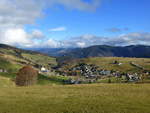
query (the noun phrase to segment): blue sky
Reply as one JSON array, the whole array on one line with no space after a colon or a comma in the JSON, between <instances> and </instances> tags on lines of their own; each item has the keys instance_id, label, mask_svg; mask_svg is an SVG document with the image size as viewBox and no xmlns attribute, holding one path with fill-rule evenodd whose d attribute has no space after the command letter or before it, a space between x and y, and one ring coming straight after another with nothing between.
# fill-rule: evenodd
<instances>
[{"instance_id":1,"label":"blue sky","mask_svg":"<svg viewBox=\"0 0 150 113\"><path fill-rule=\"evenodd\" d=\"M113 36L117 35L121 33L136 32L142 31L144 32L148 32L150 28L150 25L148 24L150 17L150 6L149 8L150 1L148 0L138 0L103 0L102 2L96 10L91 12L89 11L80 11L75 9L71 10L61 6L53 8L49 8L44 11L45 15L42 19L38 19L37 22L39 29L43 30L46 34L47 35L54 38L58 36L58 40L64 39L70 37L79 36L85 34L91 34L101 36ZM47 30L51 28L56 28L61 26L66 27L67 30L62 32L48 32ZM109 32L106 30L111 28L115 28L122 29L126 28L130 29L128 31L118 32Z\"/></svg>"},{"instance_id":2,"label":"blue sky","mask_svg":"<svg viewBox=\"0 0 150 113\"><path fill-rule=\"evenodd\" d=\"M8 8L0 9L0 15L2 19L6 19L5 15L3 14L6 9L9 16L9 8L13 7L14 4L17 8L15 9L19 11L19 7L25 14L23 19L21 20L18 19L19 22L10 21L10 24L14 24L14 26L6 25L5 31L0 31L0 36L3 36L3 33L10 33L10 35L6 36L7 41L0 39L1 42L8 44L29 47L40 47L42 42L42 47L69 47L73 46L78 47L85 47L93 45L105 44L112 45L121 45L121 46L133 44L144 44L148 45L150 40L150 34L149 32L150 26L149 22L150 18L150 6L149 8L150 0L48 0L50 1L44 0L38 0L35 3L35 0L27 1L27 3L23 2L18 3L20 0L12 0L12 5L9 4L10 0L1 0L5 1ZM13 42L7 40L11 40L14 35L20 32L20 36L16 36L18 41ZM20 16L17 11L14 11L14 15L11 15L15 18ZM21 37L24 37L24 42L19 42L21 39ZM25 13L30 11L32 13L28 15ZM3 2L0 2L0 6L4 4ZM28 22L27 19L32 21ZM24 7L23 4L27 4ZM31 9L33 8L35 7L35 10ZM27 36L21 36L25 34ZM21 43L22 45L18 44Z\"/></svg>"}]
</instances>

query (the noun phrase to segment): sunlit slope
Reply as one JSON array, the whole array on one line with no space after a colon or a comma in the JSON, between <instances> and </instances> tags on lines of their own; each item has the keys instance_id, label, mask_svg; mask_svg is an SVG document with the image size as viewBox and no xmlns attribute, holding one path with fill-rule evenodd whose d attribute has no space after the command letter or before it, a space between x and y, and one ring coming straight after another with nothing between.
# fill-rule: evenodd
<instances>
[{"instance_id":1,"label":"sunlit slope","mask_svg":"<svg viewBox=\"0 0 150 113\"><path fill-rule=\"evenodd\" d=\"M98 66L99 66L100 69L111 70L123 72L140 72L144 70L150 71L150 59L148 58L132 58L116 57L93 57L89 58L82 59L76 60L71 61L73 62L67 62L67 66L66 64L63 68L65 69L71 67L72 67L77 64L83 62L89 64L94 64ZM119 63L120 63L120 65L118 64L114 64L115 60L116 61ZM142 68L142 69L140 68L141 66ZM134 66L137 65L139 66ZM134 64L136 65L133 65Z\"/></svg>"},{"instance_id":2,"label":"sunlit slope","mask_svg":"<svg viewBox=\"0 0 150 113\"><path fill-rule=\"evenodd\" d=\"M0 68L3 69L16 71L16 70L25 65L30 64L34 66L36 65L45 66L49 67L57 65L56 60L56 58L50 57L46 55L39 53L31 51L24 50L12 47L7 45L1 44L0 45Z\"/></svg>"}]
</instances>

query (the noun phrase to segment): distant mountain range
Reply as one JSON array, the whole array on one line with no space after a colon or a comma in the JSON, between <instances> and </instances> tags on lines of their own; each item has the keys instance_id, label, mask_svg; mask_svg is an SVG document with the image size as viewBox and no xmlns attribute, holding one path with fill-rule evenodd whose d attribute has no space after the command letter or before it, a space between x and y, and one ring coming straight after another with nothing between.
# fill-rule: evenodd
<instances>
[{"instance_id":1,"label":"distant mountain range","mask_svg":"<svg viewBox=\"0 0 150 113\"><path fill-rule=\"evenodd\" d=\"M35 48L37 49L33 48L28 49L34 51L35 51L46 54L50 56L57 57L63 56L68 53L73 51L76 49L68 48Z\"/></svg>"},{"instance_id":2,"label":"distant mountain range","mask_svg":"<svg viewBox=\"0 0 150 113\"><path fill-rule=\"evenodd\" d=\"M7 50L11 50L15 51L13 53L19 56L20 54L20 53L37 54L41 53L46 54L50 56L57 57L77 58L97 57L128 57L145 58L150 58L150 46L140 45L132 45L123 47L121 46L116 46L98 45L85 48L48 48L32 49L28 50L18 49L18 48L3 44L0 44L0 51L1 55L4 51L3 49Z\"/></svg>"},{"instance_id":3,"label":"distant mountain range","mask_svg":"<svg viewBox=\"0 0 150 113\"><path fill-rule=\"evenodd\" d=\"M38 49L35 51L41 52L47 54L51 56L60 57L64 57L79 58L96 57L129 57L146 58L150 58L150 46L140 45L134 45L122 47L120 46L115 46L99 45L95 45L97 46L93 46L85 48L78 48L70 49L56 48L58 49L50 48Z\"/></svg>"},{"instance_id":4,"label":"distant mountain range","mask_svg":"<svg viewBox=\"0 0 150 113\"><path fill-rule=\"evenodd\" d=\"M138 45L124 46L126 47L113 46L101 45L93 46L85 48L62 48L58 48L54 49L54 48L33 49L29 50L19 49L18 48L3 44L0 44L0 69L2 69L7 66L6 70L13 69L15 70L21 66L28 64L32 64L34 66L40 65L53 66L57 64L61 64L67 61L69 61L73 59L85 58L92 57L127 57L146 58L150 58L150 46ZM54 57L49 57L52 56Z\"/></svg>"}]
</instances>

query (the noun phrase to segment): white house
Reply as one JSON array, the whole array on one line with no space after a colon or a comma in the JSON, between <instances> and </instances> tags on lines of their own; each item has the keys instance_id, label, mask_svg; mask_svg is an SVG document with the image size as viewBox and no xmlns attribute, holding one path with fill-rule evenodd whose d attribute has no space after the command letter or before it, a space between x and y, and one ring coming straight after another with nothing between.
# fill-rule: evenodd
<instances>
[{"instance_id":1,"label":"white house","mask_svg":"<svg viewBox=\"0 0 150 113\"><path fill-rule=\"evenodd\" d=\"M47 72L47 69L44 67L42 67L41 70L41 72Z\"/></svg>"}]
</instances>

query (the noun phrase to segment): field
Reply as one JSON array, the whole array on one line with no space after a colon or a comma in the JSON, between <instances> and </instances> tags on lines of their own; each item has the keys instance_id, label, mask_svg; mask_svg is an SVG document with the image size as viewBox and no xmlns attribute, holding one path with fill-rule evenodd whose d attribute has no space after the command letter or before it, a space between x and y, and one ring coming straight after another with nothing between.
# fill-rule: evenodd
<instances>
[{"instance_id":1,"label":"field","mask_svg":"<svg viewBox=\"0 0 150 113\"><path fill-rule=\"evenodd\" d=\"M90 64L94 64L98 66L99 66L100 69L111 70L129 73L136 73L134 72L139 73L143 71L143 70L138 67L132 65L131 63L133 62L141 67L143 67L144 70L150 71L150 59L148 58L132 58L116 57L91 57L93 58L88 58L76 60L71 61L73 62L68 62L68 65L67 65L62 68L67 69L76 65L80 62ZM113 65L114 61L116 61L120 63L122 64L120 65L114 64Z\"/></svg>"},{"instance_id":2,"label":"field","mask_svg":"<svg viewBox=\"0 0 150 113\"><path fill-rule=\"evenodd\" d=\"M115 57L97 57L95 58L89 58L85 59L85 62L93 64L97 64L98 65L102 68L109 70L115 70L123 72L139 72L142 70L140 69L139 68L132 65L131 66L131 62L133 62L138 65L142 66L144 69L149 70L150 70L150 59L148 58L131 58ZM123 64L121 65L114 65L113 62L115 61L119 61L118 62Z\"/></svg>"},{"instance_id":3,"label":"field","mask_svg":"<svg viewBox=\"0 0 150 113\"><path fill-rule=\"evenodd\" d=\"M56 59L57 58L50 57L45 55L44 57L44 55L36 54L31 54L23 53L22 56L27 59L31 61L41 65L44 66L48 66L48 64L54 65L53 66L57 64Z\"/></svg>"},{"instance_id":4,"label":"field","mask_svg":"<svg viewBox=\"0 0 150 113\"><path fill-rule=\"evenodd\" d=\"M0 86L0 113L150 113L150 107L149 109L150 103L150 85L148 84L102 84L80 85L52 85L38 86L40 85L29 87L17 87L13 85L13 86L9 83L11 86L10 88L9 85L5 86Z\"/></svg>"}]
</instances>

